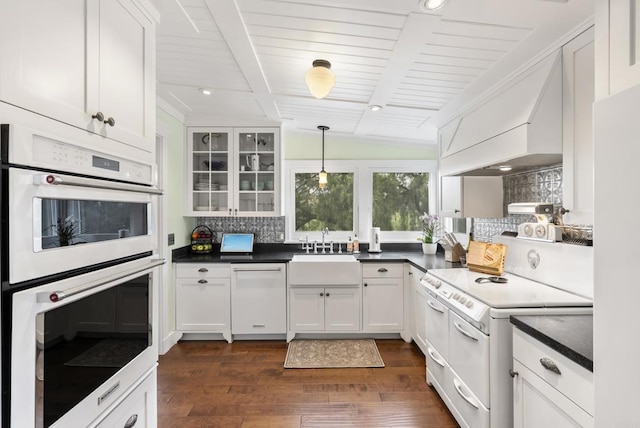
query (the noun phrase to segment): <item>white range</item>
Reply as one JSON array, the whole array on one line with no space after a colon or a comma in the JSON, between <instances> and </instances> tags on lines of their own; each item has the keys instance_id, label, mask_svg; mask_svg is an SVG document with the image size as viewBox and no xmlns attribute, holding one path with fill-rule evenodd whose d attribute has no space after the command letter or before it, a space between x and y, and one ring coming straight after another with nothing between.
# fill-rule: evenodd
<instances>
[{"instance_id":1,"label":"white range","mask_svg":"<svg viewBox=\"0 0 640 428\"><path fill-rule=\"evenodd\" d=\"M499 237L500 241L508 245L506 269L528 275L528 277L505 272L506 283L483 282L479 283L475 280L491 276L463 269L430 269L421 280L427 291L426 329L427 349L427 383L436 389L462 427L483 428L507 428L513 426L513 396L511 372L512 366L512 329L509 318L513 315L592 313L593 254L591 248L562 244L534 242L511 238ZM567 283L564 287L532 280L531 278L557 278ZM557 264L558 251L562 252L564 264ZM562 270L555 274L557 268Z\"/></svg>"}]
</instances>

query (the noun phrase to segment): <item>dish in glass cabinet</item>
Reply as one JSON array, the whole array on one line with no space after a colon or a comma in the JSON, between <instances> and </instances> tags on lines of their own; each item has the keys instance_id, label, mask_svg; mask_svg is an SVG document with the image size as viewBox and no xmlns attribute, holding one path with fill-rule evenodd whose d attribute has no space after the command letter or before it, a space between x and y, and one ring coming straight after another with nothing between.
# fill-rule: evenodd
<instances>
[{"instance_id":1,"label":"dish in glass cabinet","mask_svg":"<svg viewBox=\"0 0 640 428\"><path fill-rule=\"evenodd\" d=\"M224 169L226 165L226 162L222 161L210 161L206 160L202 162L205 166L205 167L213 171L219 171Z\"/></svg>"}]
</instances>

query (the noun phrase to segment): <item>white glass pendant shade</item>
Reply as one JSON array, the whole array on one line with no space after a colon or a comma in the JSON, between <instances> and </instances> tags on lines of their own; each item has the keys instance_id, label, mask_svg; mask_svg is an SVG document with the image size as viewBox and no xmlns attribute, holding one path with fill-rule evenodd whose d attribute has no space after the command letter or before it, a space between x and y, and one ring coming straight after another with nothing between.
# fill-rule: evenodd
<instances>
[{"instance_id":1,"label":"white glass pendant shade","mask_svg":"<svg viewBox=\"0 0 640 428\"><path fill-rule=\"evenodd\" d=\"M320 99L327 96L335 84L335 75L330 69L331 65L329 61L323 60L315 60L311 69L306 72L305 80L310 92L315 98Z\"/></svg>"},{"instance_id":2,"label":"white glass pendant shade","mask_svg":"<svg viewBox=\"0 0 640 428\"><path fill-rule=\"evenodd\" d=\"M326 187L328 178L327 176L327 172L323 169L319 174L319 187L320 189L324 189Z\"/></svg>"}]
</instances>

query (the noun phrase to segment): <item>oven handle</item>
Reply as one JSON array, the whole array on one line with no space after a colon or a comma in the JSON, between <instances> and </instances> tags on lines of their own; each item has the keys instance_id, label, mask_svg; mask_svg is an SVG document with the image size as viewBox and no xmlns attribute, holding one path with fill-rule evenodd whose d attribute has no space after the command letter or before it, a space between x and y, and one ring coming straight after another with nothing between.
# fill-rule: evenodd
<instances>
[{"instance_id":1,"label":"oven handle","mask_svg":"<svg viewBox=\"0 0 640 428\"><path fill-rule=\"evenodd\" d=\"M39 185L49 184L52 185L67 185L72 186L114 190L127 191L159 195L163 195L163 190L156 188L133 184L99 180L80 177L75 177L65 176L64 178L57 175L49 174L44 174L34 176L34 184Z\"/></svg>"},{"instance_id":2,"label":"oven handle","mask_svg":"<svg viewBox=\"0 0 640 428\"><path fill-rule=\"evenodd\" d=\"M444 310L434 305L431 301L427 300L427 304L434 310L440 313L444 313Z\"/></svg>"},{"instance_id":3,"label":"oven handle","mask_svg":"<svg viewBox=\"0 0 640 428\"><path fill-rule=\"evenodd\" d=\"M89 284L79 287L72 288L66 291L42 292L37 294L37 301L41 303L45 302L56 303L73 296L82 293L128 276L145 269L149 269L163 264L167 261L164 259L152 260L149 266L142 268L138 267L121 272L116 276L111 276Z\"/></svg>"},{"instance_id":4,"label":"oven handle","mask_svg":"<svg viewBox=\"0 0 640 428\"><path fill-rule=\"evenodd\" d=\"M466 401L473 407L478 410L479 406L476 400L472 397L465 395L463 391L462 390L462 385L455 377L454 380L454 385L456 390L462 398Z\"/></svg>"},{"instance_id":5,"label":"oven handle","mask_svg":"<svg viewBox=\"0 0 640 428\"><path fill-rule=\"evenodd\" d=\"M464 330L462 326L456 322L454 322L454 325L457 331L461 333L463 335L475 341L478 341L478 338L475 337L468 332Z\"/></svg>"}]
</instances>

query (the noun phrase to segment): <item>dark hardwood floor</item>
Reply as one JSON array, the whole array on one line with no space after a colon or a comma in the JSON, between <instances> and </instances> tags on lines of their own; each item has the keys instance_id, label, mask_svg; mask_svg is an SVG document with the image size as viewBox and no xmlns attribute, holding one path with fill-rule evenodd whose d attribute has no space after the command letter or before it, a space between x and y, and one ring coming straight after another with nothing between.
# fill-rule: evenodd
<instances>
[{"instance_id":1,"label":"dark hardwood floor","mask_svg":"<svg viewBox=\"0 0 640 428\"><path fill-rule=\"evenodd\" d=\"M159 359L158 382L158 427L163 428L221 427L265 428L312 427L411 427L446 428L458 426L435 391L425 383L425 358L416 346L400 340L375 340L386 366L382 368L330 369L283 369L287 348L285 341L237 341L231 344L221 341L188 341L180 342Z\"/></svg>"}]
</instances>

